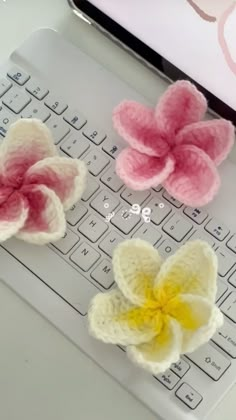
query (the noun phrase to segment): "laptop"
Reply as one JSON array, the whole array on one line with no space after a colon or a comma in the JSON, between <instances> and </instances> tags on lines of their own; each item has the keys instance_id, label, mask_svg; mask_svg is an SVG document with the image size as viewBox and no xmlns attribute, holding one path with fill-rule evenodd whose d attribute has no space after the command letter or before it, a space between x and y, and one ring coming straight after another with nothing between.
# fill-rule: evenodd
<instances>
[{"instance_id":1,"label":"laptop","mask_svg":"<svg viewBox=\"0 0 236 420\"><path fill-rule=\"evenodd\" d=\"M235 209L236 183L231 181L236 178L236 166L228 159L220 168L222 184L219 194L211 204L201 209L192 209L175 200L160 186L145 192L133 191L125 187L115 173L115 158L125 144L113 129L111 120L112 110L124 97L144 103L148 102L141 95L98 63L50 29L42 29L32 34L9 58L0 68L0 137L2 143L10 124L20 117L36 117L42 120L52 131L59 154L82 159L87 163L89 171L89 183L81 201L67 212L67 233L60 241L43 247L33 246L13 238L0 245L1 279L46 318L125 388L139 399L157 415L166 420L205 419L234 383L236 376L236 257L235 234L236 230ZM217 302L225 316L225 323L211 341L192 354L183 357L165 373L155 377L131 364L122 348L103 344L89 336L87 329L87 311L90 300L98 292L104 292L114 287L111 263L113 249L119 242L132 237L145 238L156 247L164 259L176 251L180 245L190 239L201 238L209 242L215 250L219 260L219 272ZM96 16L105 17L114 27L114 22L134 40L140 40L142 49L145 45L155 61L150 64L158 70L160 92L166 89L170 82L162 70L167 66L174 74L177 69L193 80L194 75L168 57L164 67L158 58L163 62L163 56L139 38L138 33L121 21L119 16L127 16L129 4L135 6L132 0L119 2L119 14L115 15L115 1L95 1L72 4L76 13L89 21L95 22ZM197 79L197 83L222 105L225 113L234 113L236 107L222 95L207 85L207 81ZM151 208L151 222L147 225L138 217L124 217L134 203ZM167 232L165 225L173 216L183 225L182 240L177 242L174 233ZM109 204L109 212L114 211L116 216L107 223L104 203ZM191 4L186 4L193 19L202 19ZM80 128L74 126L73 116L84 122ZM144 15L136 0L135 17L139 12ZM160 13L164 13L161 2L156 0ZM155 209L161 203L165 204L157 214ZM166 4L173 6L175 2L166 0ZM105 28L100 20L96 25ZM140 49L139 54L142 59L147 60L142 54ZM116 38L125 43L116 33ZM18 103L14 104L16 93Z\"/></svg>"}]
</instances>

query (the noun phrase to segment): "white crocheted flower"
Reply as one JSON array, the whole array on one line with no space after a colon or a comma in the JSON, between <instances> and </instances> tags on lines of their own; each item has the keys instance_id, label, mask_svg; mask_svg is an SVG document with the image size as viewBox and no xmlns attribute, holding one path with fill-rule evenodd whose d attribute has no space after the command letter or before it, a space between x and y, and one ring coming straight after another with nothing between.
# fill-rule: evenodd
<instances>
[{"instance_id":1,"label":"white crocheted flower","mask_svg":"<svg viewBox=\"0 0 236 420\"><path fill-rule=\"evenodd\" d=\"M50 131L41 121L33 119L21 119L11 126L5 139L0 149L0 242L4 241L14 235L26 241L37 244L43 244L57 240L64 235L66 228L66 222L64 212L77 202L85 190L87 169L82 161L58 156Z\"/></svg>"},{"instance_id":2,"label":"white crocheted flower","mask_svg":"<svg viewBox=\"0 0 236 420\"><path fill-rule=\"evenodd\" d=\"M148 243L138 239L122 242L113 253L113 272L118 288L104 294L98 294L93 298L89 312L89 326L91 334L104 342L127 346L127 354L135 362L145 369L155 374L163 372L179 359L181 354L193 351L211 338L223 322L223 316L215 304L217 271L217 258L214 252L208 244L201 241L189 242L177 251L175 255L170 256L163 264L157 250Z\"/></svg>"}]
</instances>

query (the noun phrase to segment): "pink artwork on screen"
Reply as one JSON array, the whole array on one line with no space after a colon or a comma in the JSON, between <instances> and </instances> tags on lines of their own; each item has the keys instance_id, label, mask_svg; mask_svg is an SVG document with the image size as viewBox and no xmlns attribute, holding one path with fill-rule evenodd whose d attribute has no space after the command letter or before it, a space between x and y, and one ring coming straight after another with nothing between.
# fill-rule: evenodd
<instances>
[{"instance_id":1,"label":"pink artwork on screen","mask_svg":"<svg viewBox=\"0 0 236 420\"><path fill-rule=\"evenodd\" d=\"M236 76L236 30L235 32L236 25L236 0L187 0L190 5L191 5L201 18L211 23L217 23L218 41L219 43L227 63L229 67L233 72Z\"/></svg>"}]
</instances>

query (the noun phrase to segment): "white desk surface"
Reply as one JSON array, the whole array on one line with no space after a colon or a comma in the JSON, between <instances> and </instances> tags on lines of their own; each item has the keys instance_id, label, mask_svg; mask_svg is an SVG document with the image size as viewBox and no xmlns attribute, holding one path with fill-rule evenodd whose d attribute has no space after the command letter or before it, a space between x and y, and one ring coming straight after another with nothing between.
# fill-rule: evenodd
<instances>
[{"instance_id":1,"label":"white desk surface","mask_svg":"<svg viewBox=\"0 0 236 420\"><path fill-rule=\"evenodd\" d=\"M123 420L155 420L154 416L142 405L127 393L120 386L101 370L42 317L9 289L0 281L0 420ZM41 27L50 27L56 29L72 42L99 60L148 97L153 100L154 87L157 82L156 76L133 58L95 30L72 15L65 0L0 0L0 14L1 18L0 31L0 61L5 60L12 51L33 31ZM235 406L236 390L235 386L223 402L211 416L210 420L233 420L235 416Z\"/></svg>"}]
</instances>

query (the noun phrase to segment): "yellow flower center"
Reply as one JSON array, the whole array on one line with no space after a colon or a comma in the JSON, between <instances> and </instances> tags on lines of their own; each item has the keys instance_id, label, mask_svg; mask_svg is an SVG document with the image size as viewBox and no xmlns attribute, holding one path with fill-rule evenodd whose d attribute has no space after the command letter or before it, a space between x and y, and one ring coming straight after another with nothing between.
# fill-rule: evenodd
<instances>
[{"instance_id":1,"label":"yellow flower center","mask_svg":"<svg viewBox=\"0 0 236 420\"><path fill-rule=\"evenodd\" d=\"M150 284L147 280L146 276L143 276L143 280L147 286L148 282L149 286L145 288L145 293L146 297L143 305L139 307L135 307L119 315L118 319L127 323L132 328L140 330L140 329L149 328L158 335L163 331L165 326L166 326L171 318L177 321L186 329L193 331L200 327L201 324L197 315L193 311L190 305L181 298L181 291L183 291L180 283L177 285L167 280L163 287L150 288Z\"/></svg>"}]
</instances>

